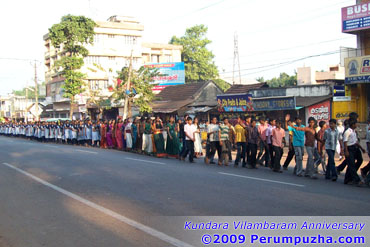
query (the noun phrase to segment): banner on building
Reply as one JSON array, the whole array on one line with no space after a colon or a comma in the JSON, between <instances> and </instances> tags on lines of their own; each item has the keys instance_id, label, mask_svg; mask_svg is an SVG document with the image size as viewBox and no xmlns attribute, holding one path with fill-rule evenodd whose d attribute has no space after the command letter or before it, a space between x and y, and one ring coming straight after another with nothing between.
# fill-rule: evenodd
<instances>
[{"instance_id":1,"label":"banner on building","mask_svg":"<svg viewBox=\"0 0 370 247\"><path fill-rule=\"evenodd\" d=\"M345 58L345 83L348 84L366 83L370 83L370 56L365 56L361 57Z\"/></svg>"},{"instance_id":2,"label":"banner on building","mask_svg":"<svg viewBox=\"0 0 370 247\"><path fill-rule=\"evenodd\" d=\"M185 83L185 67L183 62L176 62L172 63L164 63L148 64L143 66L145 67L154 68L158 69L159 75L153 78L153 82L150 84L155 84L153 91L160 91L166 87L172 85L186 84Z\"/></svg>"},{"instance_id":3,"label":"banner on building","mask_svg":"<svg viewBox=\"0 0 370 247\"><path fill-rule=\"evenodd\" d=\"M257 99L253 99L253 105L254 111L264 111L285 110L294 110L296 107L296 101L294 96L290 96L292 97L281 97L273 98Z\"/></svg>"},{"instance_id":4,"label":"banner on building","mask_svg":"<svg viewBox=\"0 0 370 247\"><path fill-rule=\"evenodd\" d=\"M248 112L253 111L252 95L250 94L241 94L237 95L223 95L217 96L218 111L221 113L226 112L224 113L241 112Z\"/></svg>"},{"instance_id":5,"label":"banner on building","mask_svg":"<svg viewBox=\"0 0 370 247\"><path fill-rule=\"evenodd\" d=\"M342 32L351 32L370 28L370 3L362 3L364 4L355 5L347 7L342 8Z\"/></svg>"},{"instance_id":6,"label":"banner on building","mask_svg":"<svg viewBox=\"0 0 370 247\"><path fill-rule=\"evenodd\" d=\"M329 100L328 100L308 107L308 119L309 117L313 117L318 121L322 121L329 122L331 115L330 116L331 108L331 104Z\"/></svg>"}]
</instances>

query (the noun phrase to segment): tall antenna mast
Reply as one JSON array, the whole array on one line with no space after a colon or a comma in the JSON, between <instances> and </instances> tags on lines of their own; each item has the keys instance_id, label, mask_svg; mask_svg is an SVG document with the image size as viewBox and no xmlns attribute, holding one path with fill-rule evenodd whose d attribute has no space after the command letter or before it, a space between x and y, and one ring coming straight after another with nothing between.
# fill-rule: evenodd
<instances>
[{"instance_id":1,"label":"tall antenna mast","mask_svg":"<svg viewBox=\"0 0 370 247\"><path fill-rule=\"evenodd\" d=\"M234 51L233 68L233 77L232 82L233 80L233 86L235 83L235 76L236 66L238 66L239 76L239 82L241 85L241 79L240 62L239 55L238 40L238 36L236 31L234 34Z\"/></svg>"}]
</instances>

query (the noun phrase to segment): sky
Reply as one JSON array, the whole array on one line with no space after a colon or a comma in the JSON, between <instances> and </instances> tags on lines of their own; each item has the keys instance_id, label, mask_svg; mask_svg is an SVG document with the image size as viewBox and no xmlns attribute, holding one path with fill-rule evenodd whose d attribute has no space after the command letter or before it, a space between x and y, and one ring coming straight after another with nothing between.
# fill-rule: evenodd
<instances>
[{"instance_id":1,"label":"sky","mask_svg":"<svg viewBox=\"0 0 370 247\"><path fill-rule=\"evenodd\" d=\"M341 33L341 8L355 4L356 0L312 0L308 1L296 0L285 0L281 1L269 0L188 0L184 1L174 0L160 0L156 1L146 0L66 0L62 1L48 0L15 0L0 2L0 29L1 33L0 46L0 96L9 93L14 89L20 89L33 83L34 73L33 60L38 60L37 72L40 83L44 78L44 68L43 61L45 51L43 41L43 36L53 24L58 23L63 15L70 14L87 16L96 20L104 20L113 15L132 16L137 18L144 26L144 41L168 43L173 35L182 36L187 28L201 23L209 27L207 36L212 42L208 47L215 55L215 61L221 77L231 77L233 69L234 43L234 33L238 34L238 41L241 73L242 77L252 79L260 77L267 79L278 76L282 71L292 75L297 67L310 66L318 70L326 70L329 65L334 65L340 62L339 47L356 47L356 39L354 35Z\"/></svg>"}]
</instances>

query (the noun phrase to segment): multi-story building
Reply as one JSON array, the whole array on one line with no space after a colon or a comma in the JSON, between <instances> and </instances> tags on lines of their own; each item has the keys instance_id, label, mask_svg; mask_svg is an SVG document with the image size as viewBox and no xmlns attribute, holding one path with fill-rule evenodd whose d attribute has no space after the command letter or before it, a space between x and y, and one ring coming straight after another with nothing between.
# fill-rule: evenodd
<instances>
[{"instance_id":1,"label":"multi-story building","mask_svg":"<svg viewBox=\"0 0 370 247\"><path fill-rule=\"evenodd\" d=\"M345 101L337 101L333 103L333 116L334 118L338 116L345 117L351 112L354 111L359 114L359 120L364 123L370 116L370 0L357 0L355 5L342 8L342 32L354 35L357 37L357 49L348 53L344 61L345 67L345 87L346 94Z\"/></svg>"},{"instance_id":2,"label":"multi-story building","mask_svg":"<svg viewBox=\"0 0 370 247\"><path fill-rule=\"evenodd\" d=\"M77 97L78 104L74 108L74 118L80 118L89 113L87 108L94 106L86 105L89 98L89 89L94 90L99 89L101 96L108 98L111 94L108 87L113 84L115 73L124 67L129 66L132 54L132 64L134 69L138 69L141 66L147 63L172 62L181 62L181 46L163 44L143 43L143 38L144 26L134 18L128 17L111 16L107 21L96 21L97 26L94 29L95 32L93 45L88 45L85 47L89 50L89 54L84 60L84 65L81 70L86 76L85 80L88 87L85 93ZM62 51L56 50L51 44L48 33L44 37L46 51L45 56L45 61L46 71L45 75L47 86L47 101L53 105L49 110L50 116L58 118L64 118L69 116L70 103L69 99L64 98L62 86L64 82L64 78L54 71L53 66L58 59L63 55ZM119 107L123 106L123 101L119 104L114 106ZM116 115L119 109L113 109ZM94 114L92 110L89 114Z\"/></svg>"},{"instance_id":3,"label":"multi-story building","mask_svg":"<svg viewBox=\"0 0 370 247\"><path fill-rule=\"evenodd\" d=\"M0 116L8 118L9 120L22 121L32 121L36 119L34 115L30 112L30 107L35 104L35 99L28 99L24 96L17 96L13 94L8 94L10 95L0 97ZM42 110L43 109L39 109L39 114L41 114Z\"/></svg>"},{"instance_id":4,"label":"multi-story building","mask_svg":"<svg viewBox=\"0 0 370 247\"><path fill-rule=\"evenodd\" d=\"M342 84L344 82L345 76L345 68L343 67L338 64L338 65L329 66L328 70L326 71L316 71L314 68L310 67L303 67L297 68L297 85L300 86L306 85L327 84L331 84L335 85L337 82Z\"/></svg>"}]
</instances>

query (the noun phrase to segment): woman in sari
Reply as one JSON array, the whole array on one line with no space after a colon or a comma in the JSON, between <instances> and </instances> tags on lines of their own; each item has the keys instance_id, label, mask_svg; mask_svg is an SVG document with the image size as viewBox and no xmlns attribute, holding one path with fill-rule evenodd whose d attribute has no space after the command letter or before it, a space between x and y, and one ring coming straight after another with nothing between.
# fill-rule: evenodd
<instances>
[{"instance_id":1,"label":"woman in sari","mask_svg":"<svg viewBox=\"0 0 370 247\"><path fill-rule=\"evenodd\" d=\"M100 136L101 138L100 143L100 147L106 149L107 147L107 121L101 122L100 131Z\"/></svg>"},{"instance_id":2,"label":"woman in sari","mask_svg":"<svg viewBox=\"0 0 370 247\"><path fill-rule=\"evenodd\" d=\"M160 118L158 117L156 117L155 121L152 126L153 130L154 143L156 152L155 152L157 157L165 157L168 155L165 153L164 146L164 138L162 132L163 128L163 124Z\"/></svg>"},{"instance_id":3,"label":"woman in sari","mask_svg":"<svg viewBox=\"0 0 370 247\"><path fill-rule=\"evenodd\" d=\"M123 124L123 122L121 118L120 118L117 123L115 129L115 134L117 146L118 151L119 150L123 150L122 132L122 129L121 131Z\"/></svg>"},{"instance_id":4,"label":"woman in sari","mask_svg":"<svg viewBox=\"0 0 370 247\"><path fill-rule=\"evenodd\" d=\"M136 118L131 126L132 132L132 147L133 151L136 151L136 144L138 132L137 123L138 125L138 118L137 120Z\"/></svg>"},{"instance_id":5,"label":"woman in sari","mask_svg":"<svg viewBox=\"0 0 370 247\"><path fill-rule=\"evenodd\" d=\"M196 126L197 130L194 134L195 138L194 147L195 157L198 157L202 155L202 151L203 151L201 138L200 133L199 121L198 118L194 118L194 125Z\"/></svg>"},{"instance_id":6,"label":"woman in sari","mask_svg":"<svg viewBox=\"0 0 370 247\"><path fill-rule=\"evenodd\" d=\"M113 128L112 122L114 121L110 120L107 127L107 131L106 135L107 143L108 148L113 148L112 132Z\"/></svg>"},{"instance_id":7,"label":"woman in sari","mask_svg":"<svg viewBox=\"0 0 370 247\"><path fill-rule=\"evenodd\" d=\"M169 157L178 158L179 156L179 144L178 134L177 136L178 130L177 125L173 116L171 116L168 124L167 125L167 138L166 153L167 153Z\"/></svg>"},{"instance_id":8,"label":"woman in sari","mask_svg":"<svg viewBox=\"0 0 370 247\"><path fill-rule=\"evenodd\" d=\"M118 147L117 146L116 135L116 120L112 120L112 125L111 123L112 132L111 130L112 136L113 149L114 148Z\"/></svg>"}]
</instances>

